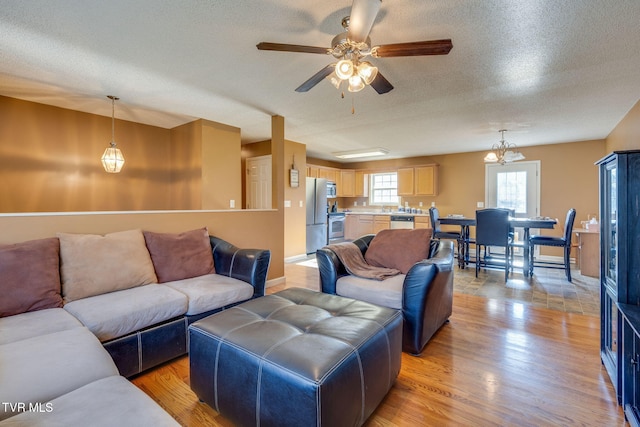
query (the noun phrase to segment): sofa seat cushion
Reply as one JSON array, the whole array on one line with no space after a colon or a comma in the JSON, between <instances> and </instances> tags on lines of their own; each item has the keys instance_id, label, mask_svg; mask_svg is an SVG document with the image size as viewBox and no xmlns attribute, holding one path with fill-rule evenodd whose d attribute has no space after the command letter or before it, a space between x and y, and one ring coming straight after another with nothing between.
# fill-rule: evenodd
<instances>
[{"instance_id":1,"label":"sofa seat cushion","mask_svg":"<svg viewBox=\"0 0 640 427\"><path fill-rule=\"evenodd\" d=\"M46 402L99 379L119 374L114 362L98 340L87 328L80 327L10 343L0 346L0 392L2 402L22 402L28 406L29 403ZM8 418L15 412L7 411L0 411L0 419Z\"/></svg>"},{"instance_id":2,"label":"sofa seat cushion","mask_svg":"<svg viewBox=\"0 0 640 427\"><path fill-rule=\"evenodd\" d=\"M363 301L390 308L401 310L402 306L403 285L406 275L400 274L381 281L366 279L350 275L339 278L336 283L336 293L341 296L347 297Z\"/></svg>"},{"instance_id":3,"label":"sofa seat cushion","mask_svg":"<svg viewBox=\"0 0 640 427\"><path fill-rule=\"evenodd\" d=\"M251 299L254 293L254 287L243 281L226 276L217 274L209 274L201 276L177 281L168 282L164 284L182 293L188 297L188 304L187 315L194 315L226 306L235 303Z\"/></svg>"},{"instance_id":4,"label":"sofa seat cushion","mask_svg":"<svg viewBox=\"0 0 640 427\"><path fill-rule=\"evenodd\" d=\"M49 402L42 412L24 412L5 421L0 426L59 427L90 426L97 427L128 426L146 427L167 426L175 427L180 426L174 419L142 391L121 376L113 376L95 381ZM50 412L45 410L51 408Z\"/></svg>"},{"instance_id":5,"label":"sofa seat cushion","mask_svg":"<svg viewBox=\"0 0 640 427\"><path fill-rule=\"evenodd\" d=\"M82 328L83 326L76 318L62 308L52 308L38 311L19 314L12 316L0 318L0 345L61 331L68 330L74 328Z\"/></svg>"},{"instance_id":6,"label":"sofa seat cushion","mask_svg":"<svg viewBox=\"0 0 640 427\"><path fill-rule=\"evenodd\" d=\"M76 317L103 342L126 335L130 333L185 314L187 310L188 303L187 298L184 294L164 285L156 284L150 284L144 286L113 292L82 299L68 303L63 307L69 312Z\"/></svg>"}]
</instances>

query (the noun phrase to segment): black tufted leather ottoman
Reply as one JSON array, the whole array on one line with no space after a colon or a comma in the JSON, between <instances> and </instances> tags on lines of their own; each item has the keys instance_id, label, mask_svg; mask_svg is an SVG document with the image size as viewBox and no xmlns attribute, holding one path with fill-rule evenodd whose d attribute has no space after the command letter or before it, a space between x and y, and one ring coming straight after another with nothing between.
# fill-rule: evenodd
<instances>
[{"instance_id":1,"label":"black tufted leather ottoman","mask_svg":"<svg viewBox=\"0 0 640 427\"><path fill-rule=\"evenodd\" d=\"M379 404L395 381L401 367L402 317L401 312L360 301L299 288L289 289L249 301L196 322L189 327L190 384L198 397L238 425L282 426L350 426L363 424Z\"/></svg>"}]
</instances>

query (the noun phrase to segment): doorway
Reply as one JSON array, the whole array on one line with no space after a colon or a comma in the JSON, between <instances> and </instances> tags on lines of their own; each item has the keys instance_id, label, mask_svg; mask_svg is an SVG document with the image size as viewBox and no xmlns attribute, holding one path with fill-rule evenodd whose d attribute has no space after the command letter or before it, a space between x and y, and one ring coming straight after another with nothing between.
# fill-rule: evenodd
<instances>
[{"instance_id":1,"label":"doorway","mask_svg":"<svg viewBox=\"0 0 640 427\"><path fill-rule=\"evenodd\" d=\"M540 161L535 161L509 163L504 165L496 164L486 164L485 169L485 206L512 209L516 217L531 218L540 216ZM517 241L523 237L524 230L517 227L514 231L514 240ZM534 234L538 231L532 229L530 233ZM520 248L515 252L519 256Z\"/></svg>"},{"instance_id":2,"label":"doorway","mask_svg":"<svg viewBox=\"0 0 640 427\"><path fill-rule=\"evenodd\" d=\"M246 159L246 173L247 175L245 193L246 193L246 209L271 209L272 205L272 159L270 154L265 156L254 157Z\"/></svg>"}]
</instances>

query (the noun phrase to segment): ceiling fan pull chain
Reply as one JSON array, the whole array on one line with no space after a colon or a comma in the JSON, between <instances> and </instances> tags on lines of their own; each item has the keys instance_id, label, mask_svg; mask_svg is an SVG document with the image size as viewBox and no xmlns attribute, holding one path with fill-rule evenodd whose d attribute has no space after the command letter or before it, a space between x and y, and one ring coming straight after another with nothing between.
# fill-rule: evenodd
<instances>
[{"instance_id":1,"label":"ceiling fan pull chain","mask_svg":"<svg viewBox=\"0 0 640 427\"><path fill-rule=\"evenodd\" d=\"M352 94L352 105L351 114L354 115L355 113L355 98Z\"/></svg>"}]
</instances>

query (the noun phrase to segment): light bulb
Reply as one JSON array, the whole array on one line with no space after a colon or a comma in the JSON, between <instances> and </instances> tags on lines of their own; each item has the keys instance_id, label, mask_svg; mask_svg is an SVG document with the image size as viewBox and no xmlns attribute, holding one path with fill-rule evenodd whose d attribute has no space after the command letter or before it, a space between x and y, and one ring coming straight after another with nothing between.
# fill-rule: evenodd
<instances>
[{"instance_id":1,"label":"light bulb","mask_svg":"<svg viewBox=\"0 0 640 427\"><path fill-rule=\"evenodd\" d=\"M354 66L350 59L343 59L337 63L335 71L338 77L343 80L349 79L353 74L354 70Z\"/></svg>"},{"instance_id":2,"label":"light bulb","mask_svg":"<svg viewBox=\"0 0 640 427\"><path fill-rule=\"evenodd\" d=\"M349 79L349 84L348 91L351 92L358 92L362 90L365 86L365 84L362 78L358 75L352 75Z\"/></svg>"},{"instance_id":3,"label":"light bulb","mask_svg":"<svg viewBox=\"0 0 640 427\"><path fill-rule=\"evenodd\" d=\"M378 68L366 61L359 64L357 68L357 74L361 77L365 84L370 85L376 77L378 72Z\"/></svg>"}]
</instances>

